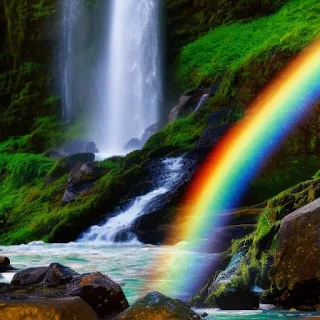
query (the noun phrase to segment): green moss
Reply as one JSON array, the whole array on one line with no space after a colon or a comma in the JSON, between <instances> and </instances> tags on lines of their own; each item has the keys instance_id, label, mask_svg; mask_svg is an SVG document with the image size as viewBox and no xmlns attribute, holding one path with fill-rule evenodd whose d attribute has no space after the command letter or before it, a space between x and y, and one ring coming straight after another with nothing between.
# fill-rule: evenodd
<instances>
[{"instance_id":1,"label":"green moss","mask_svg":"<svg viewBox=\"0 0 320 320\"><path fill-rule=\"evenodd\" d=\"M270 14L280 8L282 4L286 2L285 0L268 0L264 1L256 0L218 0L214 1L210 0L165 0L165 8L167 12L167 27L170 46L169 50L170 56L170 60L174 60L177 54L185 44L195 40L213 28L223 24L228 24L235 21L250 21L251 19Z\"/></svg>"},{"instance_id":2,"label":"green moss","mask_svg":"<svg viewBox=\"0 0 320 320\"><path fill-rule=\"evenodd\" d=\"M184 47L177 68L178 73L177 77L182 87L187 88L198 86L202 80L209 77L213 78L218 75L224 75L228 69L234 74L240 67L257 64L262 59L273 56L275 52L284 51L294 53L298 52L314 39L317 38L320 30L320 21L319 17L320 5L317 0L291 0L276 13L271 16L258 19L248 23L236 23L226 26L218 27L196 41Z\"/></svg>"},{"instance_id":3,"label":"green moss","mask_svg":"<svg viewBox=\"0 0 320 320\"><path fill-rule=\"evenodd\" d=\"M191 115L191 116L180 119L170 124L160 132L152 136L147 142L144 148L147 149L154 150L166 146L172 146L177 149L184 148L191 148L194 144L199 138L206 125L204 119L199 117L195 115Z\"/></svg>"}]
</instances>

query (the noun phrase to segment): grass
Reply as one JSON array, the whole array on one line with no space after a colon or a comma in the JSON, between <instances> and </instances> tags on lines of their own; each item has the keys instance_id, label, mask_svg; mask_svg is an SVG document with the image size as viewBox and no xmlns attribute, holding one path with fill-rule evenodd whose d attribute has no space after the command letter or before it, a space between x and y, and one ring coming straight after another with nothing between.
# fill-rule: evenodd
<instances>
[{"instance_id":1,"label":"grass","mask_svg":"<svg viewBox=\"0 0 320 320\"><path fill-rule=\"evenodd\" d=\"M189 116L184 118L181 118L172 123L168 125L160 132L152 136L147 142L144 148L153 150L162 147L168 146L172 146L177 149L182 148L191 148L198 139L206 126L205 117L200 117L195 114Z\"/></svg>"},{"instance_id":2,"label":"grass","mask_svg":"<svg viewBox=\"0 0 320 320\"><path fill-rule=\"evenodd\" d=\"M268 17L260 18L248 23L236 23L219 27L211 31L207 34L196 41L184 47L177 68L177 80L184 89L197 86L207 77L213 78L220 75L224 75L228 70L234 71L243 66L252 63L262 56L272 56L277 50L295 53L301 50L309 43L320 35L320 2L317 0L291 0L286 4L276 13Z\"/></svg>"},{"instance_id":3,"label":"grass","mask_svg":"<svg viewBox=\"0 0 320 320\"><path fill-rule=\"evenodd\" d=\"M132 155L125 158L120 157L96 163L97 173L94 178L94 185L88 190L79 195L75 201L67 204L62 203L62 198L68 178L67 162L63 159L55 161L41 155L20 153L0 153L0 244L5 245L26 243L31 241L38 240L53 242L66 242L76 239L80 232L102 219L102 217L114 209L121 199L125 201L131 189L135 187L138 182L142 183L145 177L146 169L138 165L131 165L127 163L131 160Z\"/></svg>"}]
</instances>

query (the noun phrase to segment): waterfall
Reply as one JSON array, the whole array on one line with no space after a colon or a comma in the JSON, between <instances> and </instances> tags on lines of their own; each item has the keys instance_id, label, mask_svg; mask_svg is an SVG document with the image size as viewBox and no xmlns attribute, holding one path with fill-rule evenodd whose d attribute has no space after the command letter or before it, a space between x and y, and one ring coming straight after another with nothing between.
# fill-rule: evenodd
<instances>
[{"instance_id":1,"label":"waterfall","mask_svg":"<svg viewBox=\"0 0 320 320\"><path fill-rule=\"evenodd\" d=\"M108 10L109 18L104 20L109 24L105 26L106 33L103 40L105 44L104 52L100 56L100 62L98 66L98 74L96 83L97 91L96 105L97 113L94 117L92 127L92 135L101 151L108 154L124 154L124 147L130 139L135 138L140 140L145 129L159 121L159 110L162 97L161 64L161 34L160 30L161 8L160 0L110 0Z\"/></svg>"},{"instance_id":2,"label":"waterfall","mask_svg":"<svg viewBox=\"0 0 320 320\"><path fill-rule=\"evenodd\" d=\"M62 0L61 25L61 30L60 59L60 78L62 105L62 118L65 123L70 123L75 116L74 103L74 73L75 55L77 54L76 37L77 28L76 27L80 19L82 10L81 0Z\"/></svg>"},{"instance_id":3,"label":"waterfall","mask_svg":"<svg viewBox=\"0 0 320 320\"><path fill-rule=\"evenodd\" d=\"M193 111L195 112L204 104L209 97L211 95L207 94L204 94L200 99L197 105L195 110Z\"/></svg>"},{"instance_id":4,"label":"waterfall","mask_svg":"<svg viewBox=\"0 0 320 320\"><path fill-rule=\"evenodd\" d=\"M80 237L79 241L86 242L91 241L112 243L118 240L132 241L136 241L135 236L130 229L131 229L137 219L143 215L148 214L153 209L157 208L157 202L163 202L162 196L167 194L183 180L185 176L185 173L183 169L184 163L184 157L179 157L177 158L170 158L162 160L158 169L161 175L156 177L157 183L153 190L135 199L129 204L125 210L111 214L113 216L100 225L93 226Z\"/></svg>"}]
</instances>

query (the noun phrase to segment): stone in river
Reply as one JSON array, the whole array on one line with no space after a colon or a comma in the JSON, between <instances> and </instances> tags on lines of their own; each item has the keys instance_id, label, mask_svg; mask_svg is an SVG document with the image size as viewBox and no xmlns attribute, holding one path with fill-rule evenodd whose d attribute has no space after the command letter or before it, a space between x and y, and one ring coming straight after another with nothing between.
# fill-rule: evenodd
<instances>
[{"instance_id":1,"label":"stone in river","mask_svg":"<svg viewBox=\"0 0 320 320\"><path fill-rule=\"evenodd\" d=\"M172 299L161 294L157 292L153 292L148 294L142 298L138 300L128 309L116 317L114 320L169 320L199 320L202 318L194 312L190 307L181 301L176 299Z\"/></svg>"},{"instance_id":2,"label":"stone in river","mask_svg":"<svg viewBox=\"0 0 320 320\"><path fill-rule=\"evenodd\" d=\"M17 301L9 300L0 302L0 319L15 320L28 320L26 319L38 320L99 320L93 309L79 297L73 297L71 298L50 299L44 300Z\"/></svg>"},{"instance_id":3,"label":"stone in river","mask_svg":"<svg viewBox=\"0 0 320 320\"><path fill-rule=\"evenodd\" d=\"M0 256L0 272L9 271L7 270L12 270L13 268L11 267L9 258L8 258L4 256Z\"/></svg>"}]
</instances>

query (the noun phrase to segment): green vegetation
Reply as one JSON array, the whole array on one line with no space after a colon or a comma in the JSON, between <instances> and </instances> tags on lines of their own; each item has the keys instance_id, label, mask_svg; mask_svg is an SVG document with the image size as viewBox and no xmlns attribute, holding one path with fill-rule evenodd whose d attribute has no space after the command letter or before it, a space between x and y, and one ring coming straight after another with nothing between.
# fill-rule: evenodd
<instances>
[{"instance_id":1,"label":"green vegetation","mask_svg":"<svg viewBox=\"0 0 320 320\"><path fill-rule=\"evenodd\" d=\"M227 77L232 79L232 74L235 75L240 68L244 68L248 72L253 65L259 63L263 60L270 59L272 56L281 52L291 55L301 50L311 41L319 36L320 28L320 20L319 16L320 8L320 3L316 0L291 0L276 13L271 16L260 18L248 23L235 23L230 25L218 27L196 41L184 47L177 68L178 73L177 78L182 87L186 89L198 86L205 79L210 78L214 78L219 75L223 75L227 72L232 73ZM255 76L247 74L249 77ZM280 61L281 64L286 61Z\"/></svg>"},{"instance_id":2,"label":"green vegetation","mask_svg":"<svg viewBox=\"0 0 320 320\"><path fill-rule=\"evenodd\" d=\"M195 115L191 115L180 119L168 125L160 132L151 137L148 141L145 146L146 149L155 149L161 147L168 146L172 146L177 149L184 148L191 148L198 139L205 127L206 123L204 117L199 117Z\"/></svg>"},{"instance_id":3,"label":"green vegetation","mask_svg":"<svg viewBox=\"0 0 320 320\"><path fill-rule=\"evenodd\" d=\"M16 244L39 240L58 242L73 241L79 234L93 223L98 221L118 204L121 198L124 202L130 195L130 191L137 185L143 183L146 175L146 169L138 165L129 165L133 155L111 159L96 163L97 175L82 178L92 180L93 184L92 188L84 192L73 202L63 205L62 198L68 177L68 163L65 159L54 161L41 155L17 153L12 154L0 153L0 244Z\"/></svg>"},{"instance_id":4,"label":"green vegetation","mask_svg":"<svg viewBox=\"0 0 320 320\"><path fill-rule=\"evenodd\" d=\"M170 47L170 60L174 60L183 46L199 38L213 28L223 24L229 24L236 21L249 21L255 18L271 14L280 8L287 0L266 0L262 1L258 0L195 0L191 1L187 0L166 0L165 7L167 14L167 24Z\"/></svg>"}]
</instances>

